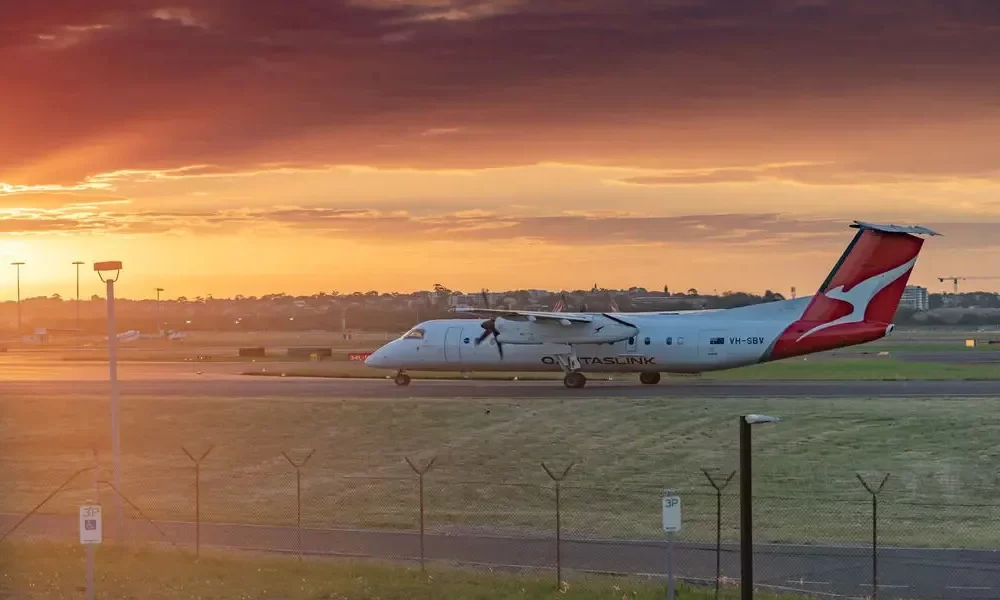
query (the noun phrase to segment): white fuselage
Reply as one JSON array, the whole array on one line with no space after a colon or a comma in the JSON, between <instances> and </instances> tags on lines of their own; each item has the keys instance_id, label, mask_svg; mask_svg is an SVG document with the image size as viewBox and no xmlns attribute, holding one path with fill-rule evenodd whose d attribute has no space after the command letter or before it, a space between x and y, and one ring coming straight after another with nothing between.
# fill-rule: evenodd
<instances>
[{"instance_id":1,"label":"white fuselage","mask_svg":"<svg viewBox=\"0 0 1000 600\"><path fill-rule=\"evenodd\" d=\"M584 372L635 372L692 373L732 368L761 362L771 346L788 326L802 315L810 297L725 310L666 313L615 313L608 315L622 322L614 332L631 331L637 332L622 341L598 343L534 343L516 338L520 323L499 321L500 339L503 346L503 358L499 353L493 336L488 336L477 346L474 341L484 332L481 319L446 319L426 321L415 328L421 337L402 337L386 344L365 361L370 367L420 371L561 371L555 356L575 350Z\"/></svg>"}]
</instances>

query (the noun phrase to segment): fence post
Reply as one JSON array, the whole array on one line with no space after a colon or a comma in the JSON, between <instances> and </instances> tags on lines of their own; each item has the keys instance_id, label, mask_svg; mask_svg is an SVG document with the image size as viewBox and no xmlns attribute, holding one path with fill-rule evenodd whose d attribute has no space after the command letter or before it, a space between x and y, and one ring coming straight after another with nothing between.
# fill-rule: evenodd
<instances>
[{"instance_id":1,"label":"fence post","mask_svg":"<svg viewBox=\"0 0 1000 600\"><path fill-rule=\"evenodd\" d=\"M557 589L561 587L562 583L561 572L561 509L560 486L561 481L567 476L574 463L571 462L565 469L561 475L557 477L542 461L541 465L550 478L555 482L556 527L556 545L557 579Z\"/></svg>"},{"instance_id":2,"label":"fence post","mask_svg":"<svg viewBox=\"0 0 1000 600\"><path fill-rule=\"evenodd\" d=\"M716 491L717 506L716 533L716 558L715 581L715 598L718 600L720 592L721 564L721 502L722 492L731 481L735 475L736 471L732 471L721 485L717 484L707 470L703 468L702 471L708 480L710 484Z\"/></svg>"},{"instance_id":3,"label":"fence post","mask_svg":"<svg viewBox=\"0 0 1000 600\"><path fill-rule=\"evenodd\" d=\"M289 463L295 468L296 474L296 487L297 509L297 536L298 560L302 561L302 546L301 523L301 468L304 467L315 451L313 448L308 454L299 464L295 462L282 450L282 454Z\"/></svg>"},{"instance_id":4,"label":"fence post","mask_svg":"<svg viewBox=\"0 0 1000 600\"><path fill-rule=\"evenodd\" d=\"M188 456L195 466L195 507L196 513L195 517L196 521L196 557L200 557L200 464L208 455L215 446L211 444L200 457L196 459L183 445L181 450Z\"/></svg>"},{"instance_id":5,"label":"fence post","mask_svg":"<svg viewBox=\"0 0 1000 600\"><path fill-rule=\"evenodd\" d=\"M871 486L864 480L860 474L856 473L857 478L871 496L872 506L872 592L871 599L875 600L877 596L878 571L877 566L877 513L878 495L882 490L890 474L886 473L877 489L873 490Z\"/></svg>"},{"instance_id":6,"label":"fence post","mask_svg":"<svg viewBox=\"0 0 1000 600\"><path fill-rule=\"evenodd\" d=\"M430 469L436 460L436 455L421 469L417 467L408 457L404 457L410 468L418 475L419 487L419 522L420 562L422 571L425 571L425 522L424 499L424 476Z\"/></svg>"}]
</instances>

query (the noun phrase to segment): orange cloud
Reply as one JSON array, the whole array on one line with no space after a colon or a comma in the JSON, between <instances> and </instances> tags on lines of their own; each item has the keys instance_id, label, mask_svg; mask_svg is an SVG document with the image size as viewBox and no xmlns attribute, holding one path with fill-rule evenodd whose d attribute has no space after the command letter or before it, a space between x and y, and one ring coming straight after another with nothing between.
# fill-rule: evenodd
<instances>
[{"instance_id":1,"label":"orange cloud","mask_svg":"<svg viewBox=\"0 0 1000 600\"><path fill-rule=\"evenodd\" d=\"M777 165L766 165L759 167L729 167L714 169L673 171L658 175L644 175L620 179L615 182L633 185L656 186L773 182L784 182L823 186L869 185L979 180L990 182L1000 181L1000 169L990 162L978 164L951 165L939 162L932 167L914 172L907 172L903 165L897 165L898 171L891 171L891 166L881 167L877 163L868 165L827 163L823 164Z\"/></svg>"},{"instance_id":2,"label":"orange cloud","mask_svg":"<svg viewBox=\"0 0 1000 600\"><path fill-rule=\"evenodd\" d=\"M676 217L604 213L569 213L530 216L504 215L484 210L420 214L397 210L279 207L260 209L173 212L163 211L112 212L96 205L54 209L24 209L0 210L0 233L19 234L79 233L148 235L170 233L249 235L254 232L270 235L321 234L335 240L371 243L386 247L436 242L535 242L562 247L685 246L726 252L767 247L789 250L805 245L810 249L835 247L847 243L845 219L795 217L771 213L742 213L689 215ZM935 243L935 247L966 249L992 247L1000 232L1000 223L923 223L947 234Z\"/></svg>"}]
</instances>

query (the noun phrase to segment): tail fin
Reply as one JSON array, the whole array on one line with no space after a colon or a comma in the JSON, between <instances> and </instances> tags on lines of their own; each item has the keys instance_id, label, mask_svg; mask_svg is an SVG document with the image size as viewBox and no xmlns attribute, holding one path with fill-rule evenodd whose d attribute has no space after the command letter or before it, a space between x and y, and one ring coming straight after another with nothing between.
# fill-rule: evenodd
<instances>
[{"instance_id":1,"label":"tail fin","mask_svg":"<svg viewBox=\"0 0 1000 600\"><path fill-rule=\"evenodd\" d=\"M852 226L859 230L799 319L780 336L771 350L769 359L780 358L866 342L883 337L889 328L908 280L924 241L914 234L941 235L923 227L912 226L880 225L856 221Z\"/></svg>"},{"instance_id":2,"label":"tail fin","mask_svg":"<svg viewBox=\"0 0 1000 600\"><path fill-rule=\"evenodd\" d=\"M856 311L863 311L865 321L884 323L891 322L924 240L912 234L917 233L940 235L924 227L904 227L856 222L852 226L859 230L826 279L802 316L802 320L823 323L830 322Z\"/></svg>"}]
</instances>

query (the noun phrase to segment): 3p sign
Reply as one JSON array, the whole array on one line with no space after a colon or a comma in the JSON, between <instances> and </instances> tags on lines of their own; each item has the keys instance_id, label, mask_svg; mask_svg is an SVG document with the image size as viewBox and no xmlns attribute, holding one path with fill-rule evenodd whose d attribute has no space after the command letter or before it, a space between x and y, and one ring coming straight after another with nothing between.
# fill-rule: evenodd
<instances>
[{"instance_id":1,"label":"3p sign","mask_svg":"<svg viewBox=\"0 0 1000 600\"><path fill-rule=\"evenodd\" d=\"M669 533L674 533L681 530L681 501L678 495L668 493L662 499L662 523L664 532Z\"/></svg>"},{"instance_id":2,"label":"3p sign","mask_svg":"<svg viewBox=\"0 0 1000 600\"><path fill-rule=\"evenodd\" d=\"M102 514L100 505L88 505L79 507L79 516L80 522L79 526L80 544L100 544L102 541Z\"/></svg>"}]
</instances>

